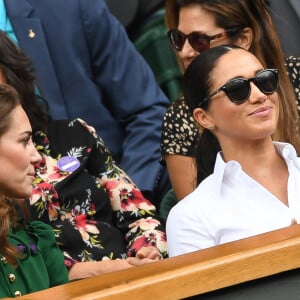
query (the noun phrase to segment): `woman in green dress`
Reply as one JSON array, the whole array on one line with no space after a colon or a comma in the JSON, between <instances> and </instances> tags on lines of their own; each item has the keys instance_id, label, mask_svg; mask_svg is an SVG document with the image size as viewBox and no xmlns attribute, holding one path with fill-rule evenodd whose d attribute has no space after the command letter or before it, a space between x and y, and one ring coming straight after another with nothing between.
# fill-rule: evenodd
<instances>
[{"instance_id":1,"label":"woman in green dress","mask_svg":"<svg viewBox=\"0 0 300 300\"><path fill-rule=\"evenodd\" d=\"M32 184L34 177L34 164L41 161L41 157L34 147L32 140L32 129L27 116L20 103L19 95L14 88L4 84L0 84L0 202L0 297L15 297L51 287L68 281L68 274L64 265L62 253L57 247L53 231L51 227L39 221L27 222L24 217L18 219L18 212L22 207L22 199L29 197L32 191Z\"/></svg>"}]
</instances>

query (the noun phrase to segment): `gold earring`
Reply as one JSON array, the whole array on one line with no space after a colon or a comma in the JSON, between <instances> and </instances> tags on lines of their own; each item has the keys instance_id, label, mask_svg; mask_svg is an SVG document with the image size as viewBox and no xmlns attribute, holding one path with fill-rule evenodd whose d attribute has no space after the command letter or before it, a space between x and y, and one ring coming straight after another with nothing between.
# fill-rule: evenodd
<instances>
[{"instance_id":1,"label":"gold earring","mask_svg":"<svg viewBox=\"0 0 300 300\"><path fill-rule=\"evenodd\" d=\"M208 126L208 128L209 130L213 130L215 126L216 125L212 124Z\"/></svg>"}]
</instances>

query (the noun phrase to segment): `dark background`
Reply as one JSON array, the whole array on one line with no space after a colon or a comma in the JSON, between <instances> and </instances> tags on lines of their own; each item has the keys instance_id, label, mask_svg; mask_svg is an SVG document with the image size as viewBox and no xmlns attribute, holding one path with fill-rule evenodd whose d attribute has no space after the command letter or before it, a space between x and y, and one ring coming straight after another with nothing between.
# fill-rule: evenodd
<instances>
[{"instance_id":1,"label":"dark background","mask_svg":"<svg viewBox=\"0 0 300 300\"><path fill-rule=\"evenodd\" d=\"M282 46L286 55L300 56L300 0L270 0L270 10L281 40Z\"/></svg>"}]
</instances>

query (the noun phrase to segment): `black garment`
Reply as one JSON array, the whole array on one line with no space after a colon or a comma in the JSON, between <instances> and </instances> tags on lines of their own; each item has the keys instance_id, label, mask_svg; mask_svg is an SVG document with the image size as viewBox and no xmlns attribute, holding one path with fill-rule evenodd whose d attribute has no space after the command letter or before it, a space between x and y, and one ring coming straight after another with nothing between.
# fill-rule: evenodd
<instances>
[{"instance_id":1,"label":"black garment","mask_svg":"<svg viewBox=\"0 0 300 300\"><path fill-rule=\"evenodd\" d=\"M68 268L78 261L85 261L123 258L127 256L134 256L141 247L149 245L157 246L162 256L166 256L166 241L163 224L155 216L155 208L148 200L144 198L140 191L126 174L115 165L109 150L91 128L81 120L69 121L53 121L49 126L47 136L42 132L35 132L34 137L35 145L42 155L43 161L36 166L36 178L33 184L34 188L30 200L30 207L31 215L34 220L41 220L51 225L55 233L57 242L65 257L65 263ZM68 164L63 164L66 160Z\"/></svg>"}]
</instances>

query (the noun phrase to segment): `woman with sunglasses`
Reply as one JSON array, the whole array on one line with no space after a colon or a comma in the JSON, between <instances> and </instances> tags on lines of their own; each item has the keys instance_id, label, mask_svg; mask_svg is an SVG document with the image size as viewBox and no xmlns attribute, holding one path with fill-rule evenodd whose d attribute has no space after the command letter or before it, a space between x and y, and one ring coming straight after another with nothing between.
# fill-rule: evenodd
<instances>
[{"instance_id":1,"label":"woman with sunglasses","mask_svg":"<svg viewBox=\"0 0 300 300\"><path fill-rule=\"evenodd\" d=\"M296 130L298 126L298 114L295 96L295 90L300 103L300 60L292 57L286 60L286 67L280 42L266 5L263 0L221 0L208 1L204 0L167 0L166 9L166 23L169 30L170 40L177 54L183 70L200 54L212 47L223 44L234 44L249 50L253 53L267 66L278 69L280 85L285 86L285 93L282 97L281 112L284 106L284 112L280 116L278 127L274 134L277 140L293 143L298 153L300 153L299 139ZM188 109L184 99L180 99L171 106L165 116L162 130L161 149L162 159L167 165L172 185L176 195L179 200L194 190L197 183L196 178L196 168L194 162L194 148L196 144L199 132L191 114ZM293 88L286 72L287 65L293 84Z\"/></svg>"},{"instance_id":2,"label":"woman with sunglasses","mask_svg":"<svg viewBox=\"0 0 300 300\"><path fill-rule=\"evenodd\" d=\"M281 112L282 95L286 92L281 85L277 69L267 69L253 54L242 48L235 46L218 46L208 50L194 60L187 69L184 76L184 96L196 122L203 130L200 140L200 146L196 156L201 183L194 191L172 208L167 221L167 232L169 255L173 256L217 245L285 227L300 221L300 160L294 147L290 143L274 142L272 137L277 128Z\"/></svg>"}]
</instances>

